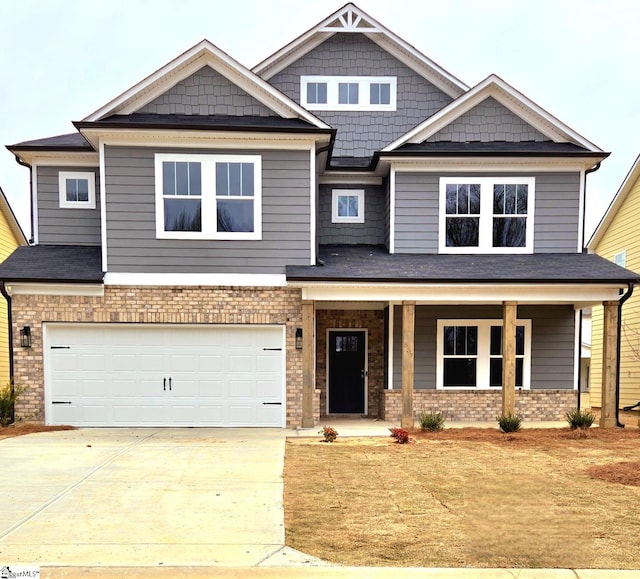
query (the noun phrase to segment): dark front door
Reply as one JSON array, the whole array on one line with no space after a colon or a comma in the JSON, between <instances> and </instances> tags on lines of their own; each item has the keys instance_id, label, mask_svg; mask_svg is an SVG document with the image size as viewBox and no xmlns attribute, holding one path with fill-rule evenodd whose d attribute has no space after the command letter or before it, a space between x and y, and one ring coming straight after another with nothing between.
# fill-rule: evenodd
<instances>
[{"instance_id":1,"label":"dark front door","mask_svg":"<svg viewBox=\"0 0 640 579\"><path fill-rule=\"evenodd\" d=\"M363 414L365 410L365 358L366 354L365 343L365 331L345 331L337 330L329 332L328 346L329 350L329 387L329 414L340 413L352 413Z\"/></svg>"}]
</instances>

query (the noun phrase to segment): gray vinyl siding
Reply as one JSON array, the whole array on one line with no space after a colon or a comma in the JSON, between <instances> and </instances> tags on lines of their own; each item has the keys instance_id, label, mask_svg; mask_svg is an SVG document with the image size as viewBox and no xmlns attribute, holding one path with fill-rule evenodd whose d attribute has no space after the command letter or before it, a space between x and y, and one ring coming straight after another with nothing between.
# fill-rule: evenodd
<instances>
[{"instance_id":1,"label":"gray vinyl siding","mask_svg":"<svg viewBox=\"0 0 640 579\"><path fill-rule=\"evenodd\" d=\"M531 320L532 333L531 338L531 389L539 390L550 389L572 389L574 385L575 343L575 320L573 307L569 305L563 306L518 306L518 318ZM415 324L415 374L414 383L416 389L436 389L436 357L437 319L502 319L502 310L501 306L417 306ZM394 389L400 389L402 376L402 306L394 306L393 345L393 373Z\"/></svg>"},{"instance_id":2,"label":"gray vinyl siding","mask_svg":"<svg viewBox=\"0 0 640 579\"><path fill-rule=\"evenodd\" d=\"M574 253L578 251L578 242L580 191L580 174L575 172L541 173L468 174L462 172L439 174L397 172L395 192L395 253L438 253L439 197L439 181L441 177L503 177L512 176L535 177L534 249L535 253Z\"/></svg>"},{"instance_id":3,"label":"gray vinyl siding","mask_svg":"<svg viewBox=\"0 0 640 579\"><path fill-rule=\"evenodd\" d=\"M390 246L390 207L391 209L390 200L390 179L386 178L384 182L385 197L384 201L385 205L384 226L384 235L385 239L384 244L388 250Z\"/></svg>"},{"instance_id":4,"label":"gray vinyl siding","mask_svg":"<svg viewBox=\"0 0 640 579\"><path fill-rule=\"evenodd\" d=\"M137 111L139 113L172 114L203 115L260 116L278 116L274 112L210 67L205 65L203 68L178 83L166 92Z\"/></svg>"},{"instance_id":5,"label":"gray vinyl siding","mask_svg":"<svg viewBox=\"0 0 640 579\"><path fill-rule=\"evenodd\" d=\"M319 241L321 245L330 244L356 244L381 245L385 243L384 228L384 199L385 193L382 186L332 185L321 185L319 199L319 222L320 226ZM335 189L365 189L365 218L364 223L332 223L332 197Z\"/></svg>"},{"instance_id":6,"label":"gray vinyl siding","mask_svg":"<svg viewBox=\"0 0 640 579\"><path fill-rule=\"evenodd\" d=\"M427 139L427 142L487 142L502 141L511 142L534 141L548 141L549 139L501 104L492 97L489 97L480 103L438 132Z\"/></svg>"},{"instance_id":7,"label":"gray vinyl siding","mask_svg":"<svg viewBox=\"0 0 640 579\"><path fill-rule=\"evenodd\" d=\"M308 265L310 261L310 163L308 151L261 151L162 149L106 146L105 151L106 164L108 271L113 272L171 273L238 273L283 274L285 265ZM198 240L156 239L155 210L154 158L155 152L166 152L220 154L261 154L262 160L262 240Z\"/></svg>"},{"instance_id":8,"label":"gray vinyl siding","mask_svg":"<svg viewBox=\"0 0 640 579\"><path fill-rule=\"evenodd\" d=\"M98 168L76 167L50 167L38 166L36 171L37 177L37 189L38 243L44 245L101 245L100 194L99 172ZM60 208L59 195L59 175L60 171L87 172L95 173L96 209Z\"/></svg>"},{"instance_id":9,"label":"gray vinyl siding","mask_svg":"<svg viewBox=\"0 0 640 579\"><path fill-rule=\"evenodd\" d=\"M343 76L397 76L397 111L311 111L338 131L333 156L365 157L382 148L451 102L451 98L363 35L355 34L336 34L289 66L269 79L270 83L300 104L300 77L304 75Z\"/></svg>"}]
</instances>

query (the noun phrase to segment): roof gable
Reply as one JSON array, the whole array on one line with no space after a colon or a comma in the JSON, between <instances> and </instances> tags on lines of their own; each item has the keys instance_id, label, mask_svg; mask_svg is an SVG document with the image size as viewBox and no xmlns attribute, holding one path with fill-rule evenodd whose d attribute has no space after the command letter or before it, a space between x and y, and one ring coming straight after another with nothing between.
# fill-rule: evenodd
<instances>
[{"instance_id":1,"label":"roof gable","mask_svg":"<svg viewBox=\"0 0 640 579\"><path fill-rule=\"evenodd\" d=\"M385 50L451 97L456 98L469 89L465 84L374 19L354 4L349 3L254 67L252 71L267 80L336 34L345 33L362 33Z\"/></svg>"},{"instance_id":2,"label":"roof gable","mask_svg":"<svg viewBox=\"0 0 640 579\"><path fill-rule=\"evenodd\" d=\"M606 211L603 217L599 223L587 245L588 249L594 251L600 242L630 193L640 181L640 154L636 159Z\"/></svg>"},{"instance_id":3,"label":"roof gable","mask_svg":"<svg viewBox=\"0 0 640 579\"><path fill-rule=\"evenodd\" d=\"M428 140L490 97L549 140L558 143L572 143L594 153L603 153L602 150L552 115L497 76L491 75L470 90L437 113L383 149L383 152L390 152L406 144L417 144Z\"/></svg>"},{"instance_id":4,"label":"roof gable","mask_svg":"<svg viewBox=\"0 0 640 579\"><path fill-rule=\"evenodd\" d=\"M206 66L211 68L271 110L278 116L286 118L301 118L320 128L326 129L330 128L319 119L270 85L210 42L205 39L187 51L165 65L87 117L82 121L96 121L115 114L131 114L140 110L178 84Z\"/></svg>"}]
</instances>

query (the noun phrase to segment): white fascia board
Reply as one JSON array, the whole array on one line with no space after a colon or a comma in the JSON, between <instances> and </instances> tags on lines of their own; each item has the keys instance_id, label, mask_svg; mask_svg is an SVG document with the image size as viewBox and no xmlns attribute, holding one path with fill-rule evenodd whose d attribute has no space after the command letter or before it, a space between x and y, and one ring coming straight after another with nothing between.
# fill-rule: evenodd
<instances>
[{"instance_id":1,"label":"white fascia board","mask_svg":"<svg viewBox=\"0 0 640 579\"><path fill-rule=\"evenodd\" d=\"M31 232L34 245L39 245L39 223L38 200L37 192L38 176L38 164L32 164L31 185Z\"/></svg>"},{"instance_id":2,"label":"white fascia board","mask_svg":"<svg viewBox=\"0 0 640 579\"><path fill-rule=\"evenodd\" d=\"M316 253L317 229L317 206L319 202L318 195L318 189L316 185L316 153L315 144L309 151L310 155L310 265L315 265L317 257Z\"/></svg>"},{"instance_id":3,"label":"white fascia board","mask_svg":"<svg viewBox=\"0 0 640 579\"><path fill-rule=\"evenodd\" d=\"M311 134L254 132L174 130L140 129L89 128L80 130L85 138L98 146L99 142L112 146L142 146L159 148L166 147L195 148L211 148L220 147L232 149L258 148L263 149L298 150L308 150L316 143L327 143L331 140L329 135L315 135Z\"/></svg>"},{"instance_id":4,"label":"white fascia board","mask_svg":"<svg viewBox=\"0 0 640 579\"><path fill-rule=\"evenodd\" d=\"M315 48L336 33L361 33L433 84L454 98L468 90L466 85L362 10L353 3L349 3L338 10L254 67L252 71L267 80ZM343 17L348 13L352 13L359 22L363 20L369 25L365 26L350 25ZM335 20L341 20L342 26L330 26Z\"/></svg>"},{"instance_id":5,"label":"white fascia board","mask_svg":"<svg viewBox=\"0 0 640 579\"><path fill-rule=\"evenodd\" d=\"M7 290L10 295L58 295L63 296L67 295L72 296L97 296L99 297L104 295L104 286L101 284L77 284L33 283L23 283L19 282L13 283L9 282L7 285Z\"/></svg>"},{"instance_id":6,"label":"white fascia board","mask_svg":"<svg viewBox=\"0 0 640 579\"><path fill-rule=\"evenodd\" d=\"M620 187L612 200L605 213L595 230L587 244L588 249L595 252L599 243L631 190L640 177L640 155L639 155L624 179Z\"/></svg>"},{"instance_id":7,"label":"white fascia board","mask_svg":"<svg viewBox=\"0 0 640 579\"><path fill-rule=\"evenodd\" d=\"M301 118L320 128L330 129L325 123L242 65L237 61L208 41L204 40L199 43L129 89L87 117L82 121L95 121L112 114L130 114L162 94L179 82L204 66L209 66L227 78L270 109L286 118Z\"/></svg>"},{"instance_id":8,"label":"white fascia board","mask_svg":"<svg viewBox=\"0 0 640 579\"><path fill-rule=\"evenodd\" d=\"M620 285L556 284L398 284L360 284L300 282L291 282L288 286L302 288L302 300L355 301L401 301L406 300L415 301L421 305L492 304L499 304L505 301L515 301L521 304L569 304L600 303L604 301L614 301L620 299L620 290L624 288Z\"/></svg>"},{"instance_id":9,"label":"white fascia board","mask_svg":"<svg viewBox=\"0 0 640 579\"><path fill-rule=\"evenodd\" d=\"M460 97L386 147L381 151L386 152L392 151L406 143L421 143L479 104L488 97L492 97L519 117L555 142L572 142L595 153L604 153L600 148L586 139L497 76L491 75Z\"/></svg>"},{"instance_id":10,"label":"white fascia board","mask_svg":"<svg viewBox=\"0 0 640 579\"><path fill-rule=\"evenodd\" d=\"M101 231L101 264L103 273L107 271L108 261L107 229L106 184L106 171L105 150L105 146L104 142L100 141L99 146L100 164L99 168L100 176L100 209Z\"/></svg>"},{"instance_id":11,"label":"white fascia board","mask_svg":"<svg viewBox=\"0 0 640 579\"><path fill-rule=\"evenodd\" d=\"M530 172L534 171L551 172L583 171L599 161L602 157L529 157L525 155L521 157L499 157L495 156L481 157L475 157L456 156L425 159L425 157L403 157L390 156L381 158L390 163L396 172L415 172L436 173L445 171L461 174L469 173L514 172Z\"/></svg>"},{"instance_id":12,"label":"white fascia board","mask_svg":"<svg viewBox=\"0 0 640 579\"><path fill-rule=\"evenodd\" d=\"M382 177L371 174L351 173L330 172L326 172L318 178L319 184L336 185L340 184L351 185L382 185Z\"/></svg>"},{"instance_id":13,"label":"white fascia board","mask_svg":"<svg viewBox=\"0 0 640 579\"><path fill-rule=\"evenodd\" d=\"M99 163L99 156L98 152L86 152L72 153L67 151L63 152L49 151L22 151L17 153L21 160L30 165L49 166L62 166L97 167Z\"/></svg>"},{"instance_id":14,"label":"white fascia board","mask_svg":"<svg viewBox=\"0 0 640 579\"><path fill-rule=\"evenodd\" d=\"M187 287L198 286L231 286L254 287L286 287L286 278L284 274L250 274L230 273L226 274L204 273L129 273L109 272L105 274L104 284L111 286L117 285L128 286L183 286Z\"/></svg>"}]
</instances>

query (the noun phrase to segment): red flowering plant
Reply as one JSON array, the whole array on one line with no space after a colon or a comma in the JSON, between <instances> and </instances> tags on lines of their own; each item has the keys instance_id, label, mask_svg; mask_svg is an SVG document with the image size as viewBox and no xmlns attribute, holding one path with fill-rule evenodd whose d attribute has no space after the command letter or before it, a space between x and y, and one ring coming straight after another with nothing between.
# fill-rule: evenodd
<instances>
[{"instance_id":1,"label":"red flowering plant","mask_svg":"<svg viewBox=\"0 0 640 579\"><path fill-rule=\"evenodd\" d=\"M407 430L403 428L390 428L391 435L390 436L395 439L398 444L405 444L409 442L409 434Z\"/></svg>"},{"instance_id":2,"label":"red flowering plant","mask_svg":"<svg viewBox=\"0 0 640 579\"><path fill-rule=\"evenodd\" d=\"M318 433L324 437L324 442L334 442L338 435L338 432L333 428L329 426L324 426Z\"/></svg>"}]
</instances>

